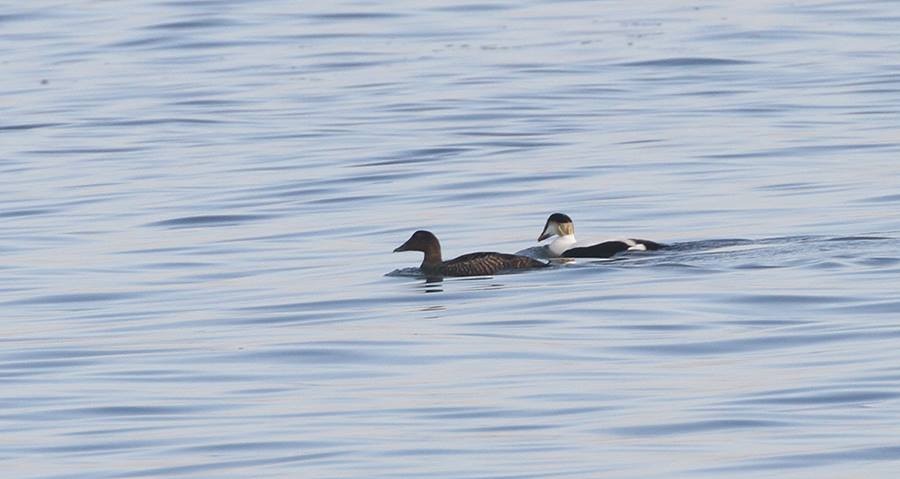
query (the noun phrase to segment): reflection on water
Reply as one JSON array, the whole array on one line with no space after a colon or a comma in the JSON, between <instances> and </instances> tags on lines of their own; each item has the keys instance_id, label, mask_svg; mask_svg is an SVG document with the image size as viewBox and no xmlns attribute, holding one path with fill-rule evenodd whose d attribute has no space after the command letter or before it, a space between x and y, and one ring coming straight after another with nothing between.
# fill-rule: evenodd
<instances>
[{"instance_id":1,"label":"reflection on water","mask_svg":"<svg viewBox=\"0 0 900 479\"><path fill-rule=\"evenodd\" d=\"M133 477L617 477L895 477L899 459L900 402L898 204L900 80L896 2L596 2L539 0L515 3L379 2L162 2L137 0L103 5L10 3L0 14L2 117L0 121L0 375L3 380L0 459L16 478ZM545 270L476 278L426 278L391 251L412 230L428 228L446 242L448 258L470 251L522 251L541 257L534 230L554 210L573 215L584 243L619 237L651 238L672 248L602 260L557 261Z\"/></svg>"},{"instance_id":2,"label":"reflection on water","mask_svg":"<svg viewBox=\"0 0 900 479\"><path fill-rule=\"evenodd\" d=\"M439 293L443 292L443 279L441 276L436 278L426 278L424 282L421 286L422 290L426 293ZM431 307L423 309L426 310L435 310ZM446 308L441 307L437 307L441 310Z\"/></svg>"}]
</instances>

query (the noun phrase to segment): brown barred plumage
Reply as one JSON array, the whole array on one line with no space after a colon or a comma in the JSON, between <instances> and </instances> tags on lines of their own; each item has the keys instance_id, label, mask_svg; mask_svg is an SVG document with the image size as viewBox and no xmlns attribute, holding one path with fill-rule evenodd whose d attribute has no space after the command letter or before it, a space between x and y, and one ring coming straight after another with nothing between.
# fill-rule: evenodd
<instances>
[{"instance_id":1,"label":"brown barred plumage","mask_svg":"<svg viewBox=\"0 0 900 479\"><path fill-rule=\"evenodd\" d=\"M494 252L478 252L464 255L437 265L428 265L423 263L422 267L423 271L428 271L449 276L491 275L510 270L545 267L549 265L528 257Z\"/></svg>"},{"instance_id":2,"label":"brown barred plumage","mask_svg":"<svg viewBox=\"0 0 900 479\"><path fill-rule=\"evenodd\" d=\"M446 276L475 276L492 275L512 270L526 269L547 267L549 264L528 257L502 253L490 252L482 252L466 254L445 262L441 260L440 244L436 237L428 231L420 230L413 234L409 240L394 251L424 251L425 256L420 268L426 274Z\"/></svg>"}]
</instances>

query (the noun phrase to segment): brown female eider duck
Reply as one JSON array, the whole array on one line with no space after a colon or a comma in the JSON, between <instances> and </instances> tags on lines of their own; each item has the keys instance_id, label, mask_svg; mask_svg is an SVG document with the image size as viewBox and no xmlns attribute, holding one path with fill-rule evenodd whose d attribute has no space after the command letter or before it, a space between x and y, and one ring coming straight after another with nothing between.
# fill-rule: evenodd
<instances>
[{"instance_id":1,"label":"brown female eider duck","mask_svg":"<svg viewBox=\"0 0 900 479\"><path fill-rule=\"evenodd\" d=\"M414 233L406 242L394 250L394 252L411 251L420 251L424 253L424 259L420 266L421 271L427 275L442 276L477 276L492 275L513 270L548 267L549 264L524 256L493 252L478 252L463 255L448 261L442 261L440 244L436 236L429 231L419 230Z\"/></svg>"},{"instance_id":2,"label":"brown female eider duck","mask_svg":"<svg viewBox=\"0 0 900 479\"><path fill-rule=\"evenodd\" d=\"M574 225L570 217L561 213L554 213L547 219L543 231L539 237L538 242L553 236L558 237L545 247L550 257L589 258L608 258L620 252L631 250L657 250L664 247L665 245L651 241L640 239L625 239L611 240L588 246L581 247L577 246L574 234Z\"/></svg>"}]
</instances>

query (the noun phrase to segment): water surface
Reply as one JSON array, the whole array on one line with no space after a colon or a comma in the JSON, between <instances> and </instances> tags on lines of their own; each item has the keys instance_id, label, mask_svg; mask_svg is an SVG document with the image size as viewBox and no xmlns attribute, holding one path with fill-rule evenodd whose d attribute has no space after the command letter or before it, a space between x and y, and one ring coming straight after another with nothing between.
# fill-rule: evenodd
<instances>
[{"instance_id":1,"label":"water surface","mask_svg":"<svg viewBox=\"0 0 900 479\"><path fill-rule=\"evenodd\" d=\"M895 2L596 2L536 0L523 2L210 2L137 1L78 5L46 2L12 4L0 16L0 304L1 429L0 463L19 478L201 477L448 478L894 477L900 462L900 254L900 165L900 32ZM629 235L673 244L673 249L603 261L582 261L535 273L435 281L386 273L418 264L421 255L389 253L416 229L429 228L441 238L446 258L477 250L516 251L533 246L547 215L556 210L571 215L584 242Z\"/></svg>"}]
</instances>

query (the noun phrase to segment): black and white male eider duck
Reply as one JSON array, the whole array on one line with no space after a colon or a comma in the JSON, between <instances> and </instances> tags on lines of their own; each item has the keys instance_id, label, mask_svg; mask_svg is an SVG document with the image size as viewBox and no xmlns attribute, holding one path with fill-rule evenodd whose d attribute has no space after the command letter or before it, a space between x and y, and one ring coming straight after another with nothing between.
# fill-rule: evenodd
<instances>
[{"instance_id":1,"label":"black and white male eider duck","mask_svg":"<svg viewBox=\"0 0 900 479\"><path fill-rule=\"evenodd\" d=\"M437 237L429 231L418 230L404 243L393 251L395 252L410 251L420 251L424 253L424 259L420 267L421 271L427 275L442 276L481 276L516 270L547 267L549 264L524 256L493 252L478 252L463 255L448 261L442 261L441 248Z\"/></svg>"},{"instance_id":2,"label":"black and white male eider duck","mask_svg":"<svg viewBox=\"0 0 900 479\"><path fill-rule=\"evenodd\" d=\"M620 239L607 241L589 246L578 246L574 234L574 225L570 217L561 213L554 213L547 219L544 229L538 239L539 242L556 235L558 237L545 247L550 257L588 258L609 258L620 252L631 250L657 250L665 246L661 244L643 239Z\"/></svg>"}]
</instances>

